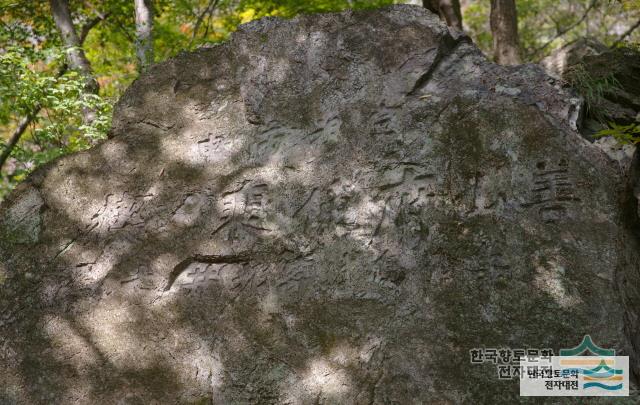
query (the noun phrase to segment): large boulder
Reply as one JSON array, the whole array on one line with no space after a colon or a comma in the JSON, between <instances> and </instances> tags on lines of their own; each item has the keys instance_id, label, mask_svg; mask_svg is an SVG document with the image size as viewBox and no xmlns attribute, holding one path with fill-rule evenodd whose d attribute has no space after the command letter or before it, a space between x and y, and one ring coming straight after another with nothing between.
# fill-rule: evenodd
<instances>
[{"instance_id":1,"label":"large boulder","mask_svg":"<svg viewBox=\"0 0 640 405\"><path fill-rule=\"evenodd\" d=\"M566 348L576 346L587 333L600 345L629 356L638 370L639 255L633 199L618 166L574 130L579 105L537 66L506 68L489 63L465 35L449 32L437 17L418 7L396 6L375 11L305 16L291 20L265 19L245 25L225 44L182 55L153 67L132 85L117 105L111 139L88 151L65 157L37 171L4 202L0 215L0 403L35 404L321 403L362 404L452 403L513 403L518 397L518 380L499 380L495 364L470 364L470 350L477 348Z\"/></svg>"}]
</instances>

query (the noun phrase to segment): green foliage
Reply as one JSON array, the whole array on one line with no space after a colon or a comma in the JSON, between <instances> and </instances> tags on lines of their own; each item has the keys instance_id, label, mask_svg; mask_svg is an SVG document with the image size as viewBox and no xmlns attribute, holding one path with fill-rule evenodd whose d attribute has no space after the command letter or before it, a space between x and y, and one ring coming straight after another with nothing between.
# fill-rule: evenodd
<instances>
[{"instance_id":1,"label":"green foliage","mask_svg":"<svg viewBox=\"0 0 640 405\"><path fill-rule=\"evenodd\" d=\"M621 30L631 25L640 18L640 0L612 0L598 1L592 6L594 0L517 0L518 25L521 54L525 62L537 62L558 48L583 37L594 38L608 45L612 45L618 40ZM464 26L477 45L489 56L492 52L492 39L489 22L490 0L469 1L462 9ZM640 29L627 38L630 43L637 39L640 35Z\"/></svg>"},{"instance_id":2,"label":"green foliage","mask_svg":"<svg viewBox=\"0 0 640 405\"><path fill-rule=\"evenodd\" d=\"M255 0L241 0L237 8L231 16L235 18L235 24L242 23L266 16L276 16L286 18L291 18L298 14L302 14L341 11L348 8L353 9L361 9L381 7L385 5L393 4L393 1L385 0L332 0L316 1L294 0L269 0L265 1Z\"/></svg>"},{"instance_id":3,"label":"green foliage","mask_svg":"<svg viewBox=\"0 0 640 405\"><path fill-rule=\"evenodd\" d=\"M112 104L110 100L94 94L84 93L85 79L73 70L61 75L57 74L64 64L64 53L57 48L49 48L42 51L17 47L8 47L0 55L0 124L12 129L21 118L38 112L20 143L12 151L9 173L4 179L4 184L0 184L0 198L16 183L25 178L28 173L38 166L62 155L88 148L104 137L110 126ZM91 111L94 117L88 124L83 123L83 117L86 111ZM6 147L6 142L0 142L0 151Z\"/></svg>"},{"instance_id":4,"label":"green foliage","mask_svg":"<svg viewBox=\"0 0 640 405\"><path fill-rule=\"evenodd\" d=\"M466 30L468 30L474 41L487 55L491 54L492 42L492 37L489 24L490 0L480 0L472 2L463 9L463 23Z\"/></svg>"},{"instance_id":5,"label":"green foliage","mask_svg":"<svg viewBox=\"0 0 640 405\"><path fill-rule=\"evenodd\" d=\"M596 138L611 136L617 140L620 144L638 144L640 141L640 123L620 124L613 122L607 122L604 113L603 103L607 95L613 94L617 91L622 90L622 86L616 78L613 72L599 75L594 75L588 71L583 63L578 63L569 69L566 75L569 83L568 84L584 97L587 114L605 127L594 134L593 137Z\"/></svg>"},{"instance_id":6,"label":"green foliage","mask_svg":"<svg viewBox=\"0 0 640 405\"><path fill-rule=\"evenodd\" d=\"M625 125L619 125L612 122L609 124L609 128L600 131L593 136L598 137L602 137L611 136L616 139L619 143L624 144L630 144L635 145L640 143L640 124L636 123Z\"/></svg>"},{"instance_id":7,"label":"green foliage","mask_svg":"<svg viewBox=\"0 0 640 405\"><path fill-rule=\"evenodd\" d=\"M594 76L586 69L584 64L579 63L569 68L566 74L566 77L571 87L584 97L587 110L590 116L594 117L598 121L603 122L604 118L602 115L600 107L607 93L611 93L622 88L612 72L603 76Z\"/></svg>"}]
</instances>

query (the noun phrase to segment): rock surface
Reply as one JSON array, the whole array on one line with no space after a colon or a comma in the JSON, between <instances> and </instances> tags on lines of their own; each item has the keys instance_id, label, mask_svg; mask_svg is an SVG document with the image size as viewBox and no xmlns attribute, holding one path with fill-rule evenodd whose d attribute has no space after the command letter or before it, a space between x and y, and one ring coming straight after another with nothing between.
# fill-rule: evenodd
<instances>
[{"instance_id":1,"label":"rock surface","mask_svg":"<svg viewBox=\"0 0 640 405\"><path fill-rule=\"evenodd\" d=\"M537 67L504 68L488 62L466 36L449 32L435 16L418 7L396 6L380 10L300 17L289 21L265 19L243 26L226 44L183 55L154 67L131 86L116 108L112 138L92 150L63 158L34 173L1 207L0 223L0 403L35 404L319 403L362 404L456 403L513 403L518 397L518 380L499 381L494 364L470 365L469 350L476 348L564 348L576 346L587 333L600 345L629 356L638 370L639 250L634 232L635 209L617 164L570 128L578 113L569 96Z\"/></svg>"}]
</instances>

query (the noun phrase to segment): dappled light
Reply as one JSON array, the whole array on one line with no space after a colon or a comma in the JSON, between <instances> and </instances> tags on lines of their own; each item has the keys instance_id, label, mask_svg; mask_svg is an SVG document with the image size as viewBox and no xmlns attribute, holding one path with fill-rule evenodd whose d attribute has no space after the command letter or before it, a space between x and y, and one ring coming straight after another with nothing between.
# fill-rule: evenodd
<instances>
[{"instance_id":1,"label":"dappled light","mask_svg":"<svg viewBox=\"0 0 640 405\"><path fill-rule=\"evenodd\" d=\"M395 6L384 9L254 22L242 27L228 43L187 53L151 67L129 89L116 106L111 139L87 151L64 157L37 171L7 200L0 213L0 348L6 341L11 350L0 354L0 403L106 404L226 403L479 403L495 394L505 403L517 401L517 381L499 381L468 362L473 347L569 347L587 333L630 356L632 367L638 369L636 324L639 252L635 235L619 219L630 212L620 203L622 177L617 166L571 128L569 94L537 67L506 68L489 62L464 34L448 30L437 17L419 7Z\"/></svg>"}]
</instances>

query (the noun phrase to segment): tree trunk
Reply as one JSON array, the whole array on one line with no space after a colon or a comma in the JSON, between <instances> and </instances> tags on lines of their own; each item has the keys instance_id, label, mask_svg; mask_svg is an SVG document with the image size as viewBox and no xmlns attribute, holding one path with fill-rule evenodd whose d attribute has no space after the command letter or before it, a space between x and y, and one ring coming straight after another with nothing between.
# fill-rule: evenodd
<instances>
[{"instance_id":1,"label":"tree trunk","mask_svg":"<svg viewBox=\"0 0 640 405\"><path fill-rule=\"evenodd\" d=\"M153 17L152 10L150 6L150 0L134 0L135 6L136 38L136 53L138 60L138 67L140 71L144 71L152 64L154 59L153 50L153 39L152 35L153 25Z\"/></svg>"},{"instance_id":2,"label":"tree trunk","mask_svg":"<svg viewBox=\"0 0 640 405\"><path fill-rule=\"evenodd\" d=\"M462 31L462 18L460 4L460 0L423 0L423 6L434 13L439 15L442 20L446 22L447 25Z\"/></svg>"},{"instance_id":3,"label":"tree trunk","mask_svg":"<svg viewBox=\"0 0 640 405\"><path fill-rule=\"evenodd\" d=\"M84 76L86 82L85 87L86 91L94 94L98 92L99 87L92 74L90 64L82 48L82 44L75 30L69 9L68 0L50 0L50 5L55 23L61 35L63 43L68 49L67 54L67 62L70 68L79 72Z\"/></svg>"},{"instance_id":4,"label":"tree trunk","mask_svg":"<svg viewBox=\"0 0 640 405\"><path fill-rule=\"evenodd\" d=\"M493 38L494 61L502 65L516 65L521 63L519 52L519 45L517 23L517 13L515 0L491 0L490 24Z\"/></svg>"},{"instance_id":5,"label":"tree trunk","mask_svg":"<svg viewBox=\"0 0 640 405\"><path fill-rule=\"evenodd\" d=\"M13 133L10 139L5 148L0 156L0 171L11 154L13 149L20 139L22 135L33 120L34 114L29 114L22 119ZM39 106L35 109L39 112Z\"/></svg>"}]
</instances>

